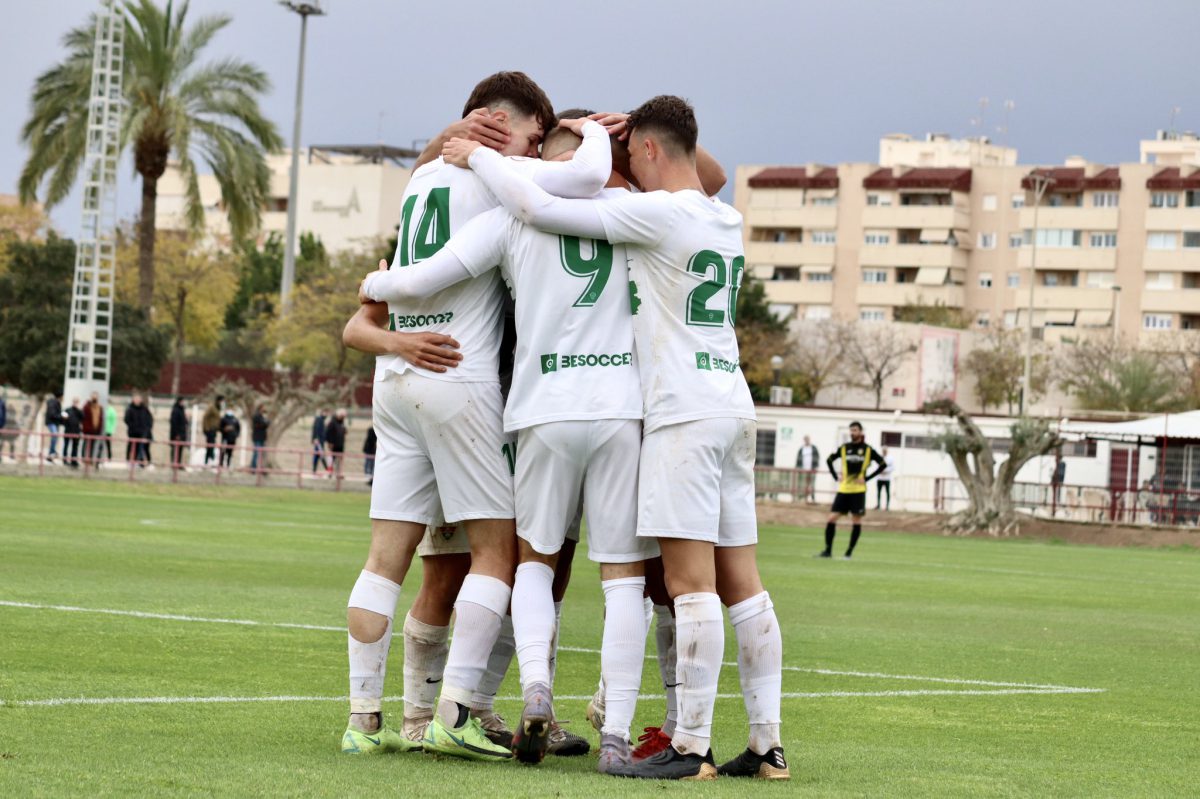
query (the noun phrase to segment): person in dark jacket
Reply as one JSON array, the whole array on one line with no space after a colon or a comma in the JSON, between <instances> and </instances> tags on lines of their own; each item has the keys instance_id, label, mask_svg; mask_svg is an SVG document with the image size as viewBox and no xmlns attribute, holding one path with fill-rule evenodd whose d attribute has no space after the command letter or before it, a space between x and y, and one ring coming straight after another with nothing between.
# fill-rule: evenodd
<instances>
[{"instance_id":1,"label":"person in dark jacket","mask_svg":"<svg viewBox=\"0 0 1200 799\"><path fill-rule=\"evenodd\" d=\"M72 468L78 468L79 464L78 456L79 452L80 437L82 432L83 412L78 398L73 398L71 407L64 414L64 428L65 436L63 454L64 462Z\"/></svg>"},{"instance_id":2,"label":"person in dark jacket","mask_svg":"<svg viewBox=\"0 0 1200 799\"><path fill-rule=\"evenodd\" d=\"M86 462L94 464L99 447L104 425L104 411L97 392L93 392L83 408L82 432L84 436L84 457Z\"/></svg>"},{"instance_id":3,"label":"person in dark jacket","mask_svg":"<svg viewBox=\"0 0 1200 799\"><path fill-rule=\"evenodd\" d=\"M220 429L222 444L221 456L219 460L219 466L230 467L233 451L240 434L240 424L236 418L230 410L226 410L221 420Z\"/></svg>"},{"instance_id":4,"label":"person in dark jacket","mask_svg":"<svg viewBox=\"0 0 1200 799\"><path fill-rule=\"evenodd\" d=\"M323 408L318 410L313 420L311 434L313 449L312 472L316 474L318 462L324 471L329 472L329 466L324 456L324 450L326 427L326 412Z\"/></svg>"},{"instance_id":5,"label":"person in dark jacket","mask_svg":"<svg viewBox=\"0 0 1200 799\"><path fill-rule=\"evenodd\" d=\"M189 428L190 420L182 397L177 397L171 411L169 426L169 437L171 444L171 462L173 468L182 468L184 460L186 442L189 438Z\"/></svg>"},{"instance_id":6,"label":"person in dark jacket","mask_svg":"<svg viewBox=\"0 0 1200 799\"><path fill-rule=\"evenodd\" d=\"M377 444L377 436L372 425L367 431L362 450L365 456L364 463L364 472L367 478L367 484L372 486Z\"/></svg>"},{"instance_id":7,"label":"person in dark jacket","mask_svg":"<svg viewBox=\"0 0 1200 799\"><path fill-rule=\"evenodd\" d=\"M153 416L140 393L135 392L131 398L131 403L126 411L124 420L127 428L127 435L130 440L127 450L127 460L134 460L143 468L151 462L150 443L153 438Z\"/></svg>"},{"instance_id":8,"label":"person in dark jacket","mask_svg":"<svg viewBox=\"0 0 1200 799\"><path fill-rule=\"evenodd\" d=\"M206 443L204 462L205 467L213 461L215 445L221 422L221 413L223 405L224 397L219 394L206 410L202 418L202 429Z\"/></svg>"},{"instance_id":9,"label":"person in dark jacket","mask_svg":"<svg viewBox=\"0 0 1200 799\"><path fill-rule=\"evenodd\" d=\"M61 402L61 394L55 392L48 400L44 420L49 436L49 448L47 459L51 461L55 458L59 432L63 422L63 410Z\"/></svg>"},{"instance_id":10,"label":"person in dark jacket","mask_svg":"<svg viewBox=\"0 0 1200 799\"><path fill-rule=\"evenodd\" d=\"M344 453L346 429L345 422L346 410L338 408L335 413L334 418L327 423L325 433L325 442L332 455L332 469L335 474L340 475L342 460Z\"/></svg>"},{"instance_id":11,"label":"person in dark jacket","mask_svg":"<svg viewBox=\"0 0 1200 799\"><path fill-rule=\"evenodd\" d=\"M264 407L261 403L256 408L252 420L252 441L254 449L251 464L251 471L266 467L266 457L262 450L266 445L270 421Z\"/></svg>"}]
</instances>

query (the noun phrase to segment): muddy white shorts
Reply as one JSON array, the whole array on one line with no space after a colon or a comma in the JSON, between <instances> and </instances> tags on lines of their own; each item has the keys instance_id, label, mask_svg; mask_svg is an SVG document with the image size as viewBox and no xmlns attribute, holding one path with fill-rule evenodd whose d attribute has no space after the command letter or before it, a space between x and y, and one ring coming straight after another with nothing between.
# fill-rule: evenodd
<instances>
[{"instance_id":1,"label":"muddy white shorts","mask_svg":"<svg viewBox=\"0 0 1200 799\"><path fill-rule=\"evenodd\" d=\"M641 537L676 538L704 541L723 547L743 546L757 543L754 471L756 448L756 421L736 418L715 418L680 423L661 427L646 435L642 443L639 479L637 536Z\"/></svg>"}]
</instances>

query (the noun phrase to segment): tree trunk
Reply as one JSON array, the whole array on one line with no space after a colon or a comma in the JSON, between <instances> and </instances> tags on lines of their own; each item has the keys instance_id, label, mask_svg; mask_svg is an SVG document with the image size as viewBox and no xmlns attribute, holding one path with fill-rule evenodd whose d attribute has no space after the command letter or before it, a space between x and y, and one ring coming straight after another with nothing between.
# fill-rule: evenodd
<instances>
[{"instance_id":1,"label":"tree trunk","mask_svg":"<svg viewBox=\"0 0 1200 799\"><path fill-rule=\"evenodd\" d=\"M186 303L187 288L180 288L178 295L178 302L175 315L176 332L174 350L174 358L172 382L170 392L172 396L178 396L181 373L182 360L185 341L184 314Z\"/></svg>"},{"instance_id":2,"label":"tree trunk","mask_svg":"<svg viewBox=\"0 0 1200 799\"><path fill-rule=\"evenodd\" d=\"M156 230L155 225L157 190L157 178L143 176L142 191L142 200L138 230L138 257L139 289L138 300L139 306L146 314L148 319L152 319L154 283L155 275L154 258Z\"/></svg>"}]
</instances>

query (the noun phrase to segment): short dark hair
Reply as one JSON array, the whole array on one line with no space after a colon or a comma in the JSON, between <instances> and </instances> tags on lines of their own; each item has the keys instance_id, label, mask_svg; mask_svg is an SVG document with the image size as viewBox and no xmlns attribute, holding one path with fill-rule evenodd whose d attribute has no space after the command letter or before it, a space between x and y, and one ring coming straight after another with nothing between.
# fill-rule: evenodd
<instances>
[{"instance_id":1,"label":"short dark hair","mask_svg":"<svg viewBox=\"0 0 1200 799\"><path fill-rule=\"evenodd\" d=\"M652 132L661 136L671 145L675 146L684 155L694 155L698 137L698 128L693 107L684 98L668 95L660 95L645 102L631 113L628 122L629 134L639 131L645 134Z\"/></svg>"},{"instance_id":2,"label":"short dark hair","mask_svg":"<svg viewBox=\"0 0 1200 799\"><path fill-rule=\"evenodd\" d=\"M502 71L485 78L476 85L464 106L462 116L466 117L475 109L485 107L489 108L503 103L511 106L520 113L536 118L544 130L553 124L555 119L552 106L545 92L525 73L517 71Z\"/></svg>"},{"instance_id":3,"label":"short dark hair","mask_svg":"<svg viewBox=\"0 0 1200 799\"><path fill-rule=\"evenodd\" d=\"M859 422L857 421L853 421L849 426L850 428L854 428L856 427L861 430L863 429L863 425Z\"/></svg>"},{"instance_id":4,"label":"short dark hair","mask_svg":"<svg viewBox=\"0 0 1200 799\"><path fill-rule=\"evenodd\" d=\"M558 112L555 117L559 120L569 120L578 119L590 116L595 113L592 109L578 108L570 108Z\"/></svg>"}]
</instances>

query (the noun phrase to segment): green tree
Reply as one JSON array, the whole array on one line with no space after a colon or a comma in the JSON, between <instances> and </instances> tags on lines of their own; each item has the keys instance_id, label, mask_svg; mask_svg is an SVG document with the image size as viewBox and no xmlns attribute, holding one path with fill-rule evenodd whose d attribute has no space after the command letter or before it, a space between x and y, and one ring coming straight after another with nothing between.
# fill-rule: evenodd
<instances>
[{"instance_id":1,"label":"green tree","mask_svg":"<svg viewBox=\"0 0 1200 799\"><path fill-rule=\"evenodd\" d=\"M256 228L270 179L263 152L279 148L282 141L274 125L262 114L257 99L271 87L265 72L235 57L199 64L200 53L232 19L224 15L206 16L187 26L188 2L158 7L152 0L126 0L123 9L126 19L123 85L125 104L121 134L121 149L132 147L135 168L143 182L138 234L139 306L150 314L154 297L155 215L158 183L170 160L177 164L185 184L186 218L191 229L199 230L205 222L197 178L197 157L211 169L221 188L221 199L235 239ZM48 180L44 201L51 207L68 195L85 155L88 100L93 59L95 15L86 24L72 29L65 36L66 58L37 77L33 91L31 113L20 134L30 153L18 182L22 202L33 202L43 181Z\"/></svg>"},{"instance_id":2,"label":"green tree","mask_svg":"<svg viewBox=\"0 0 1200 799\"><path fill-rule=\"evenodd\" d=\"M994 328L979 340L964 360L964 370L975 378L975 391L984 413L991 407L1007 406L1008 414L1012 414L1013 406L1019 402L1024 374L1024 352L1021 334L1016 331ZM1045 394L1050 375L1050 362L1044 353L1036 351L1032 355L1031 370L1032 389L1029 399L1029 405Z\"/></svg>"},{"instance_id":3,"label":"green tree","mask_svg":"<svg viewBox=\"0 0 1200 799\"><path fill-rule=\"evenodd\" d=\"M735 331L737 336L741 367L755 400L766 401L775 376L770 361L773 356L784 356L787 351L787 325L770 311L762 281L755 280L746 271L738 295Z\"/></svg>"},{"instance_id":4,"label":"green tree","mask_svg":"<svg viewBox=\"0 0 1200 799\"><path fill-rule=\"evenodd\" d=\"M1154 413L1178 410L1187 405L1190 387L1181 376L1178 370L1172 369L1162 353L1133 347L1122 341L1102 340L1084 340L1061 351L1058 366L1061 387L1076 397L1083 409Z\"/></svg>"},{"instance_id":5,"label":"green tree","mask_svg":"<svg viewBox=\"0 0 1200 799\"><path fill-rule=\"evenodd\" d=\"M962 309L949 306L940 301L933 304L919 302L900 306L894 310L894 321L957 329L966 329L971 321L971 315Z\"/></svg>"},{"instance_id":6,"label":"green tree","mask_svg":"<svg viewBox=\"0 0 1200 799\"><path fill-rule=\"evenodd\" d=\"M238 249L239 257L236 265L237 277L237 289L225 312L226 329L237 330L250 326L256 317L266 316L274 317L280 287L284 257L284 243L281 234L271 232L261 246L250 240L244 240ZM329 257L321 240L309 231L299 235L296 268L296 285L303 285L327 271ZM369 259L365 259L363 263L375 263Z\"/></svg>"}]
</instances>

